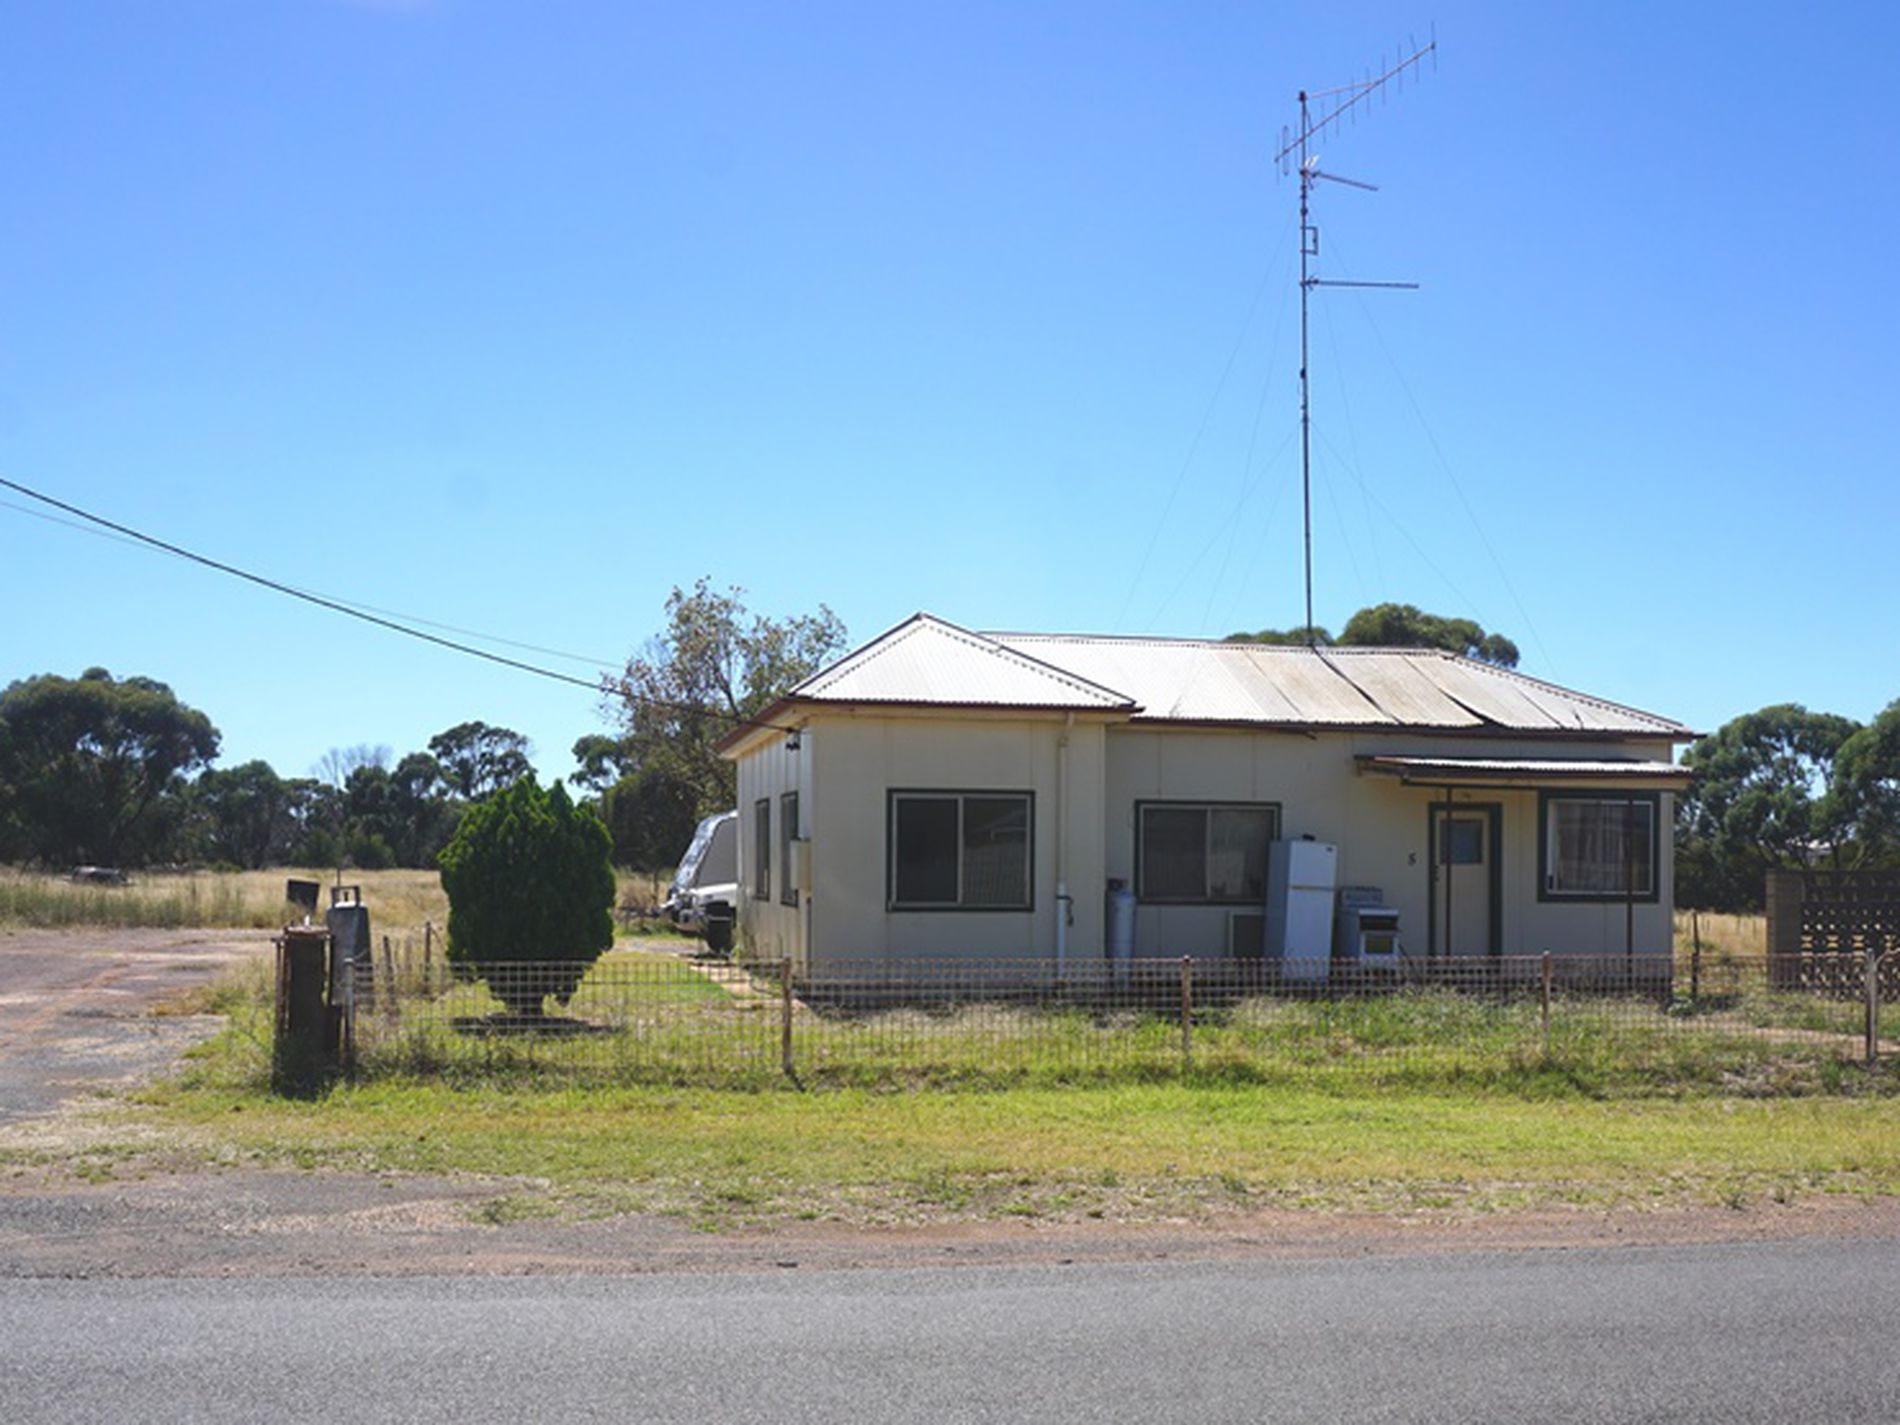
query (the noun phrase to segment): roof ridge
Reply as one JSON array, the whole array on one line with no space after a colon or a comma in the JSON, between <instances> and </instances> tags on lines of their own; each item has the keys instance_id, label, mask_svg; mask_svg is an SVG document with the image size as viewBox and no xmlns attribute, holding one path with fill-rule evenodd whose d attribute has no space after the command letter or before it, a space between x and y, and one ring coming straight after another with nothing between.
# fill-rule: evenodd
<instances>
[{"instance_id":1,"label":"roof ridge","mask_svg":"<svg viewBox=\"0 0 1900 1425\"><path fill-rule=\"evenodd\" d=\"M1014 660L1034 672L1066 682L1078 690L1105 695L1121 703L1133 706L1136 701L1127 694L1093 681L1049 661L1036 658L1012 648L983 632L967 629L921 610L910 622L928 622L980 649Z\"/></svg>"},{"instance_id":2,"label":"roof ridge","mask_svg":"<svg viewBox=\"0 0 1900 1425\"><path fill-rule=\"evenodd\" d=\"M1096 682L1075 672L1006 645L982 633L964 628L922 609L875 636L798 684L788 696L810 695L810 691L826 683L836 682L876 656L880 650L887 650L928 628L979 653L1003 660L1020 671L1058 684L1073 692L1114 708L1137 708L1136 699L1121 691Z\"/></svg>"}]
</instances>

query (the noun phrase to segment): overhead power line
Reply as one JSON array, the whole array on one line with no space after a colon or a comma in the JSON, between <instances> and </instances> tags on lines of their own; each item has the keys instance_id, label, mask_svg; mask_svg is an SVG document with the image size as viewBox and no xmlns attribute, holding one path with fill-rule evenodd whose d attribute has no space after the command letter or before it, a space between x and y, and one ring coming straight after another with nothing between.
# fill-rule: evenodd
<instances>
[{"instance_id":1,"label":"overhead power line","mask_svg":"<svg viewBox=\"0 0 1900 1425\"><path fill-rule=\"evenodd\" d=\"M517 640L479 630L432 620L422 616L349 599L339 595L297 587L298 594L312 594L356 609L427 628L464 635L486 643L515 648L598 668L611 666L616 660L580 654ZM137 540L126 538L111 531L8 500L0 499L0 509L6 509L100 539L134 548L143 547Z\"/></svg>"},{"instance_id":2,"label":"overhead power line","mask_svg":"<svg viewBox=\"0 0 1900 1425\"><path fill-rule=\"evenodd\" d=\"M617 694L644 705L667 711L705 715L737 727L750 726L792 733L798 729L735 713L632 694L616 687L607 673L590 680L467 644L358 607L341 600L307 591L191 550L97 514L0 475L0 486L126 539L278 593L372 625L452 651L543 678L603 694Z\"/></svg>"}]
</instances>

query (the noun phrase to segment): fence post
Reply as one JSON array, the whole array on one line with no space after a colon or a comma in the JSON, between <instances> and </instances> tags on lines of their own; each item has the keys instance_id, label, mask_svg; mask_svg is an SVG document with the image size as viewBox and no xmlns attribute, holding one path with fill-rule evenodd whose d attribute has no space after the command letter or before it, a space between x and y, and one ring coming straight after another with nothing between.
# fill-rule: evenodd
<instances>
[{"instance_id":1,"label":"fence post","mask_svg":"<svg viewBox=\"0 0 1900 1425\"><path fill-rule=\"evenodd\" d=\"M1181 960L1180 981L1180 1020L1183 1072L1191 1068L1192 1036L1192 958L1184 955Z\"/></svg>"},{"instance_id":2,"label":"fence post","mask_svg":"<svg viewBox=\"0 0 1900 1425\"><path fill-rule=\"evenodd\" d=\"M1549 951L1544 951L1541 956L1540 975L1540 999L1543 1045L1545 1057L1549 1057L1551 1044L1552 959Z\"/></svg>"},{"instance_id":3,"label":"fence post","mask_svg":"<svg viewBox=\"0 0 1900 1425\"><path fill-rule=\"evenodd\" d=\"M272 1086L276 1093L298 1097L314 1094L335 1064L334 1012L328 1001L330 935L323 927L286 927L278 944L278 998L272 1054Z\"/></svg>"},{"instance_id":4,"label":"fence post","mask_svg":"<svg viewBox=\"0 0 1900 1425\"><path fill-rule=\"evenodd\" d=\"M385 1017L393 1018L395 1014L396 974L390 936L386 934L382 936L382 949Z\"/></svg>"},{"instance_id":5,"label":"fence post","mask_svg":"<svg viewBox=\"0 0 1900 1425\"><path fill-rule=\"evenodd\" d=\"M433 929L432 921L425 919L423 957L423 976L425 992L432 992L432 951Z\"/></svg>"},{"instance_id":6,"label":"fence post","mask_svg":"<svg viewBox=\"0 0 1900 1425\"><path fill-rule=\"evenodd\" d=\"M1879 1056L1880 989L1879 972L1881 957L1877 942L1870 942L1865 953L1865 1052L1867 1065L1871 1068L1877 1064Z\"/></svg>"},{"instance_id":7,"label":"fence post","mask_svg":"<svg viewBox=\"0 0 1900 1425\"><path fill-rule=\"evenodd\" d=\"M1692 951L1691 964L1691 1004L1699 1008L1700 973L1701 969L1702 952L1698 941Z\"/></svg>"},{"instance_id":8,"label":"fence post","mask_svg":"<svg viewBox=\"0 0 1900 1425\"><path fill-rule=\"evenodd\" d=\"M781 986L781 1057L782 1069L786 1077L796 1083L793 1030L793 988L791 959L785 958L779 963Z\"/></svg>"}]
</instances>

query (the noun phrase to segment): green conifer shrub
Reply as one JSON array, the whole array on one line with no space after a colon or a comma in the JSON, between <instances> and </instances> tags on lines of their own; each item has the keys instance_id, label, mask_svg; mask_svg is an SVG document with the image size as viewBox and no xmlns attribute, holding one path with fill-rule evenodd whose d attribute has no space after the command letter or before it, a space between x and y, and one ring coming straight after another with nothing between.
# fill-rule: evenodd
<instances>
[{"instance_id":1,"label":"green conifer shrub","mask_svg":"<svg viewBox=\"0 0 1900 1425\"><path fill-rule=\"evenodd\" d=\"M590 965L613 941L612 909L616 890L609 832L592 809L576 807L559 781L544 791L531 773L469 809L439 859L441 879L450 902L447 933L447 958L463 972L480 976L517 1018L540 1019L548 995L565 1005Z\"/></svg>"}]
</instances>

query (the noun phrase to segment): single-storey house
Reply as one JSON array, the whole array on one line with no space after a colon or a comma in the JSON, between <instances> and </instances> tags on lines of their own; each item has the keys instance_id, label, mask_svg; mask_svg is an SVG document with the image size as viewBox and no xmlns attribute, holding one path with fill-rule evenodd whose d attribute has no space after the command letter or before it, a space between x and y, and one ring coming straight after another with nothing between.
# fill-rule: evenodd
<instances>
[{"instance_id":1,"label":"single-storey house","mask_svg":"<svg viewBox=\"0 0 1900 1425\"><path fill-rule=\"evenodd\" d=\"M1694 736L1683 724L1450 653L1419 649L1287 647L1142 637L976 633L920 612L811 677L721 744L738 769L742 946L822 975L826 960L1030 957L1071 964L1104 957L1112 921L1133 891L1135 956L1258 957L1272 842L1308 837L1337 847L1338 885L1374 887L1397 913L1405 956L1666 956L1672 943L1672 798L1687 782L1673 749ZM1126 888L1110 908L1111 882Z\"/></svg>"}]
</instances>

